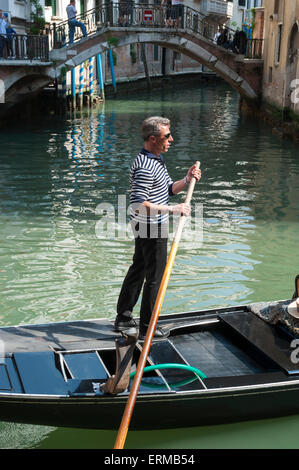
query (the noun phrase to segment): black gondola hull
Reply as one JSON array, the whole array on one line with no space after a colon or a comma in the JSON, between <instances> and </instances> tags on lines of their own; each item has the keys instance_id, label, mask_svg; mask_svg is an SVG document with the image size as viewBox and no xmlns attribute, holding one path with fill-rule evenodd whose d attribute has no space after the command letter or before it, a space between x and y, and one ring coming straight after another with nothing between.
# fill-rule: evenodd
<instances>
[{"instance_id":1,"label":"black gondola hull","mask_svg":"<svg viewBox=\"0 0 299 470\"><path fill-rule=\"evenodd\" d=\"M197 394L189 397L169 396L145 398L139 399L136 403L130 426L131 430L160 429L212 425L278 417L292 415L299 413L299 383L288 388L277 387L270 390L263 389L252 391L233 391L215 393L205 396ZM1 420L29 424L95 429L118 429L126 402L125 398L121 399L115 398L108 400L86 398L82 399L72 398L26 398L8 397L8 400L1 396L0 403L0 412Z\"/></svg>"},{"instance_id":2,"label":"black gondola hull","mask_svg":"<svg viewBox=\"0 0 299 470\"><path fill-rule=\"evenodd\" d=\"M130 425L130 429L158 429L210 425L285 416L299 413L299 370L291 359L293 335L258 319L245 306L163 316L160 321L161 325L170 329L171 333L167 340L152 344L148 364L175 363L184 362L200 369L206 374L206 379L190 378L173 371L151 372L140 389ZM113 332L113 324L105 319L40 325L0 328L0 338L7 347L0 364L0 420L31 424L96 429L118 429L120 424L130 389L116 395L106 395L99 386L114 372L115 338L121 335ZM143 345L137 344L133 363L137 363ZM178 378L184 379L178 386Z\"/></svg>"}]
</instances>

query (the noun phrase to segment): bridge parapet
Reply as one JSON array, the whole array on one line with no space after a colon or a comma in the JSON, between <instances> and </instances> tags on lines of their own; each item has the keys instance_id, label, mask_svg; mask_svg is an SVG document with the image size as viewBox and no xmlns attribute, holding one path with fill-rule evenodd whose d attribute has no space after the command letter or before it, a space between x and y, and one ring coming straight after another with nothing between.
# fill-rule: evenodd
<instances>
[{"instance_id":1,"label":"bridge parapet","mask_svg":"<svg viewBox=\"0 0 299 470\"><path fill-rule=\"evenodd\" d=\"M184 30L172 30L165 34L165 28L153 28L107 27L85 39L70 46L50 51L50 55L55 60L57 73L66 68L70 70L90 59L116 46L109 41L113 38L118 47L123 47L138 43L150 43L174 50L187 56L206 66L229 83L244 97L257 102L261 91L263 60L257 60L244 59L243 55L238 55L217 46L205 38L200 38L195 35Z\"/></svg>"},{"instance_id":2,"label":"bridge parapet","mask_svg":"<svg viewBox=\"0 0 299 470\"><path fill-rule=\"evenodd\" d=\"M5 40L5 47L3 49L4 56L3 57L4 61L6 59L12 62L19 61L31 61L48 62L49 58L49 42L47 34L43 35L26 35L14 34ZM0 64L4 64L1 60Z\"/></svg>"},{"instance_id":3,"label":"bridge parapet","mask_svg":"<svg viewBox=\"0 0 299 470\"><path fill-rule=\"evenodd\" d=\"M187 6L183 6L180 13L168 7L154 4L144 5L133 5L124 9L121 4L117 4L109 3L108 6L93 9L88 11L83 15L79 15L75 18L84 24L87 30L87 34L91 35L105 28L114 27L125 27L134 30L141 27L150 29L157 28L163 28L168 33L179 30L183 30L191 32L201 38L214 42L216 33L221 28L226 31L226 39L223 44L224 49L229 49L236 54L242 53L246 58L255 59L262 59L263 39L246 39L241 45L234 41L237 31L221 25L214 21L208 16ZM48 31L49 39L49 49L55 49L69 45L69 36L68 21L64 21L60 23L52 23ZM77 27L77 31L74 38L74 42L78 41L82 38Z\"/></svg>"}]
</instances>

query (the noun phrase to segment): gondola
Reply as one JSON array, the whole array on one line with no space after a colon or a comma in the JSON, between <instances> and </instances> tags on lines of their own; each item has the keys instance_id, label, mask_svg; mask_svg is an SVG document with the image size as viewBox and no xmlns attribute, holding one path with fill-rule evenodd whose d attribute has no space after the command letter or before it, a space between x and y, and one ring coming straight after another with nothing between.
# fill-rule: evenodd
<instances>
[{"instance_id":1,"label":"gondola","mask_svg":"<svg viewBox=\"0 0 299 470\"><path fill-rule=\"evenodd\" d=\"M295 280L296 292L291 300L259 303L199 311L160 315L159 325L170 333L166 339L152 342L130 425L130 429L158 429L207 425L256 419L269 418L299 413L299 308L297 304L299 276ZM143 344L129 332L115 333L112 320L104 319L87 320L0 327L0 420L41 425L104 429L118 429ZM122 384L125 370L129 373L126 385ZM120 373L121 378L115 387L115 380ZM114 387L108 387L114 382Z\"/></svg>"}]
</instances>

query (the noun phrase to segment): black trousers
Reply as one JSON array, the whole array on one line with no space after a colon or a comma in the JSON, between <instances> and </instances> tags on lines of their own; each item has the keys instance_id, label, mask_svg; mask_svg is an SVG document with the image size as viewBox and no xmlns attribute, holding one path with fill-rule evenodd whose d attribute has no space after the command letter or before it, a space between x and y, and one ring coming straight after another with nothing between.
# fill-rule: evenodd
<instances>
[{"instance_id":1,"label":"black trousers","mask_svg":"<svg viewBox=\"0 0 299 470\"><path fill-rule=\"evenodd\" d=\"M134 307L137 302L143 286L142 298L140 312L140 329L143 330L148 326L154 306L157 295L163 275L167 260L167 238L145 238L137 237L135 240L135 250L133 258L133 262L128 271L123 283L119 297L117 307L117 312L119 316L125 312L132 312Z\"/></svg>"},{"instance_id":2,"label":"black trousers","mask_svg":"<svg viewBox=\"0 0 299 470\"><path fill-rule=\"evenodd\" d=\"M0 56L2 59L3 55L4 47L6 44L6 38L2 36L0 36Z\"/></svg>"}]
</instances>

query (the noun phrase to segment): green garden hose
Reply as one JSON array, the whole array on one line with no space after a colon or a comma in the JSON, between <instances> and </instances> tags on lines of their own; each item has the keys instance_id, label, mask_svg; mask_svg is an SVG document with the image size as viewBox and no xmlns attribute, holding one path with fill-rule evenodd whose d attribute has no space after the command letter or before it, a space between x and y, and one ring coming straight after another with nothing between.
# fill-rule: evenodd
<instances>
[{"instance_id":1,"label":"green garden hose","mask_svg":"<svg viewBox=\"0 0 299 470\"><path fill-rule=\"evenodd\" d=\"M148 366L144 368L144 372L147 372L158 369L183 369L188 370L192 372L196 375L203 379L207 378L205 374L201 371L195 367L183 364L170 363L167 363L163 364L159 364ZM135 371L130 374L130 378L134 377L136 373L136 371Z\"/></svg>"}]
</instances>

